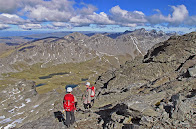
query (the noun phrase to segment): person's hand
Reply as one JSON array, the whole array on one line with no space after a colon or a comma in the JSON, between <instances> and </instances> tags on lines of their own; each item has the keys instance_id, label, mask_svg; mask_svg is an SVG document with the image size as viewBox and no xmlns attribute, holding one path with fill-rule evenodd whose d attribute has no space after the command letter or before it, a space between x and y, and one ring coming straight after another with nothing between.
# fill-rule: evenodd
<instances>
[{"instance_id":1,"label":"person's hand","mask_svg":"<svg viewBox=\"0 0 196 129\"><path fill-rule=\"evenodd\" d=\"M77 102L75 102L75 107L77 107Z\"/></svg>"}]
</instances>

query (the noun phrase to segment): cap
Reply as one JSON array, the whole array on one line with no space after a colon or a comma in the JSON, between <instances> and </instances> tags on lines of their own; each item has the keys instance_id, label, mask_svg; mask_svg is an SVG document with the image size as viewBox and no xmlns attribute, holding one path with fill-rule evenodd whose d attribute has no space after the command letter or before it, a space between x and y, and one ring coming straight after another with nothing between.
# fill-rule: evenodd
<instances>
[{"instance_id":1,"label":"cap","mask_svg":"<svg viewBox=\"0 0 196 129\"><path fill-rule=\"evenodd\" d=\"M72 92L73 89L70 87L68 87L67 90L67 92Z\"/></svg>"},{"instance_id":2,"label":"cap","mask_svg":"<svg viewBox=\"0 0 196 129\"><path fill-rule=\"evenodd\" d=\"M86 85L90 86L90 82L86 82Z\"/></svg>"}]
</instances>

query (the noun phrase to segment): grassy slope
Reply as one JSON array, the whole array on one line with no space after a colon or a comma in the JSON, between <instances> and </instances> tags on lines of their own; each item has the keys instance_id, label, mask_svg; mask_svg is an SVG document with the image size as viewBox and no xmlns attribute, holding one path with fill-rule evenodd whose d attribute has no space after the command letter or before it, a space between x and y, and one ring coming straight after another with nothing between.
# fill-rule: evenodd
<instances>
[{"instance_id":1,"label":"grassy slope","mask_svg":"<svg viewBox=\"0 0 196 129\"><path fill-rule=\"evenodd\" d=\"M15 51L12 49L7 51L6 51L1 54L0 57L0 58L4 58L8 56Z\"/></svg>"},{"instance_id":2,"label":"grassy slope","mask_svg":"<svg viewBox=\"0 0 196 129\"><path fill-rule=\"evenodd\" d=\"M63 92L66 84L73 84L84 85L85 81L80 80L83 78L89 78L90 83L94 83L98 76L102 73L106 71L110 68L119 67L116 62L117 62L116 58L108 56L103 56L105 57L99 58L97 57L91 60L79 63L71 63L55 65L45 68L41 68L41 63L38 63L31 66L26 66L25 64L19 63L15 64L13 67L17 69L21 68L25 70L21 72L5 74L4 80L0 80L0 85L3 85L12 83L11 80L15 80L22 79L32 80L36 82L36 84L46 84L44 85L36 88L39 93L45 93L54 89L62 89ZM63 72L67 72L70 74L52 76L52 78L44 79L39 79L39 77L46 76L50 74L57 73L61 73ZM126 60L124 56L120 56L120 62L124 62L124 60Z\"/></svg>"}]
</instances>

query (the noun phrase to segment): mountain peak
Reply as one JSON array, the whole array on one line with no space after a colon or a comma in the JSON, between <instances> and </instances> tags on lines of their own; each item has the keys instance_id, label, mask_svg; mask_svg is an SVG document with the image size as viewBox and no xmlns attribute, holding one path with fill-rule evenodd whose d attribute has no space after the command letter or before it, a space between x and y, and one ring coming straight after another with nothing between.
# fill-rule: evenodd
<instances>
[{"instance_id":1,"label":"mountain peak","mask_svg":"<svg viewBox=\"0 0 196 129\"><path fill-rule=\"evenodd\" d=\"M141 33L145 33L146 32L145 28L140 28L142 29L138 29L134 30L134 32Z\"/></svg>"},{"instance_id":2,"label":"mountain peak","mask_svg":"<svg viewBox=\"0 0 196 129\"><path fill-rule=\"evenodd\" d=\"M134 32L133 31L126 30L123 34L126 34Z\"/></svg>"},{"instance_id":3,"label":"mountain peak","mask_svg":"<svg viewBox=\"0 0 196 129\"><path fill-rule=\"evenodd\" d=\"M95 39L99 39L102 38L100 39L105 38L111 38L104 34L96 34L90 37L92 39L97 38Z\"/></svg>"},{"instance_id":4,"label":"mountain peak","mask_svg":"<svg viewBox=\"0 0 196 129\"><path fill-rule=\"evenodd\" d=\"M64 37L64 39L73 40L82 40L87 38L89 37L83 34L78 32L73 32L75 33L72 33Z\"/></svg>"},{"instance_id":5,"label":"mountain peak","mask_svg":"<svg viewBox=\"0 0 196 129\"><path fill-rule=\"evenodd\" d=\"M155 45L150 49L149 49L147 54L144 58L144 62L169 62L177 59L181 61L186 62L185 60L186 58L184 57L193 56L191 55L195 54L195 50L192 48L196 48L196 46L194 42L196 39L196 32L191 32L193 33L186 34L182 36L174 36L170 37L170 39L164 42L159 43Z\"/></svg>"}]
</instances>

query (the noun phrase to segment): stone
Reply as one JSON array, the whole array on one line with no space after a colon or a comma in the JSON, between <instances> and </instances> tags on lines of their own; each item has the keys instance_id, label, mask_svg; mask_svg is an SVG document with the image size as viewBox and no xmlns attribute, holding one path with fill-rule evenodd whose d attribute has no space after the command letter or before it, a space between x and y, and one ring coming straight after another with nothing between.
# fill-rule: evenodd
<instances>
[{"instance_id":1,"label":"stone","mask_svg":"<svg viewBox=\"0 0 196 129\"><path fill-rule=\"evenodd\" d=\"M150 116L154 117L155 115L155 118L158 114L156 111L151 108L147 108L143 110L142 113L142 114L146 116Z\"/></svg>"},{"instance_id":2,"label":"stone","mask_svg":"<svg viewBox=\"0 0 196 129\"><path fill-rule=\"evenodd\" d=\"M123 124L132 124L132 120L131 122L132 117L130 115L129 117L125 117L124 122L123 120Z\"/></svg>"},{"instance_id":3,"label":"stone","mask_svg":"<svg viewBox=\"0 0 196 129\"><path fill-rule=\"evenodd\" d=\"M147 126L147 128L148 128L152 127L153 123L153 121L152 117L144 116L141 118L140 124Z\"/></svg>"},{"instance_id":4,"label":"stone","mask_svg":"<svg viewBox=\"0 0 196 129\"><path fill-rule=\"evenodd\" d=\"M196 65L192 66L194 67L188 68L189 75L192 77L195 77L196 75Z\"/></svg>"}]
</instances>

